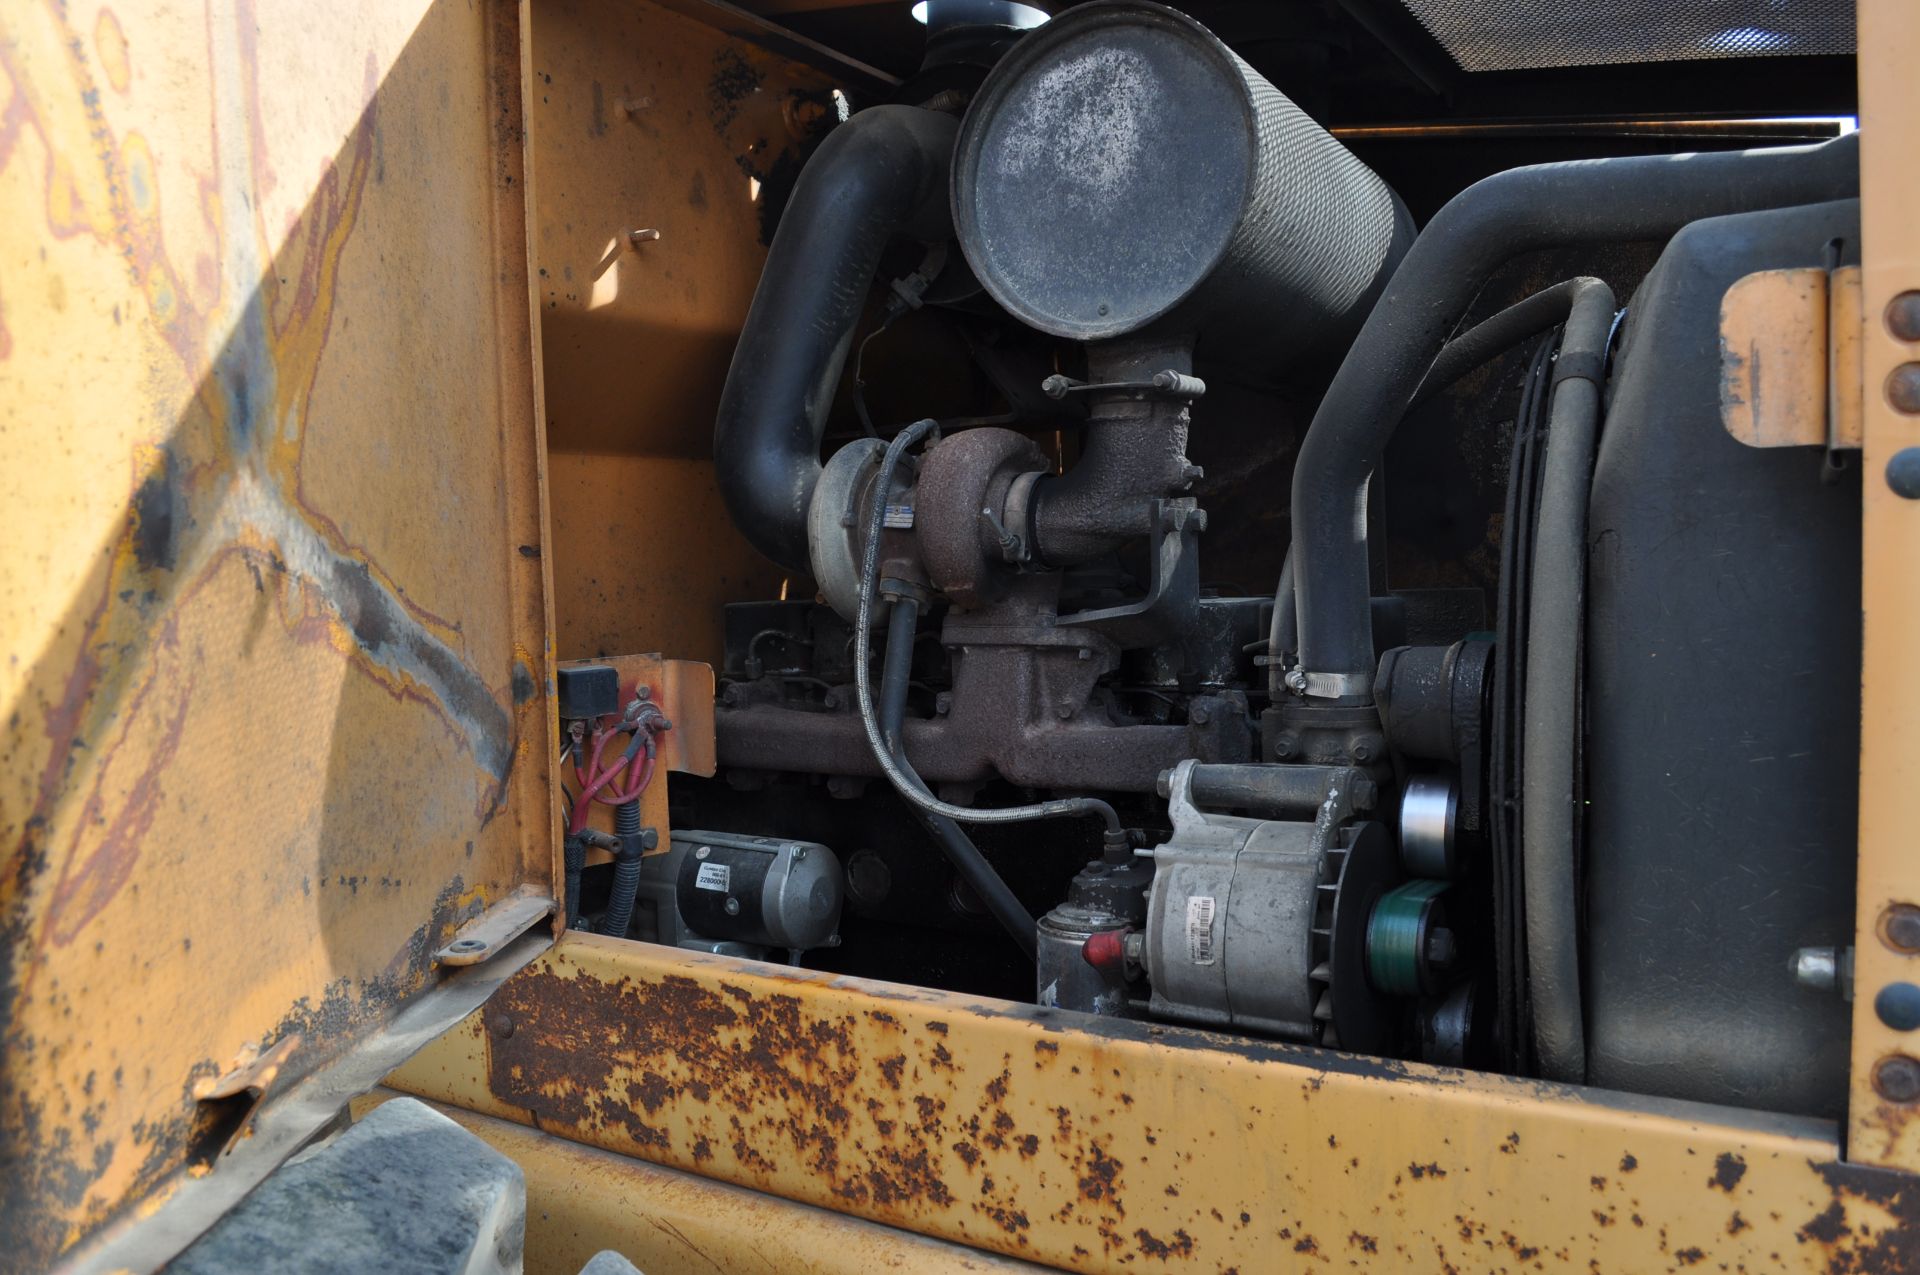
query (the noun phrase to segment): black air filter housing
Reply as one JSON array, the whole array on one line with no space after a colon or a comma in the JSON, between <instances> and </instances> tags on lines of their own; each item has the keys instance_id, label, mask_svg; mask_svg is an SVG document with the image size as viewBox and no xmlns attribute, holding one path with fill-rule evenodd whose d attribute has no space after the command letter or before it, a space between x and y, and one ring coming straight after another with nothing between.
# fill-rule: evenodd
<instances>
[{"instance_id":1,"label":"black air filter housing","mask_svg":"<svg viewBox=\"0 0 1920 1275\"><path fill-rule=\"evenodd\" d=\"M1216 351L1271 357L1284 351L1337 348L1351 338L1412 238L1406 210L1384 182L1199 23L1163 5L1126 1L1082 5L1025 37L988 77L963 123L954 161L954 222L966 257L988 292L1012 315L1044 333L1081 340L1107 339L1140 331L1197 332Z\"/></svg>"}]
</instances>

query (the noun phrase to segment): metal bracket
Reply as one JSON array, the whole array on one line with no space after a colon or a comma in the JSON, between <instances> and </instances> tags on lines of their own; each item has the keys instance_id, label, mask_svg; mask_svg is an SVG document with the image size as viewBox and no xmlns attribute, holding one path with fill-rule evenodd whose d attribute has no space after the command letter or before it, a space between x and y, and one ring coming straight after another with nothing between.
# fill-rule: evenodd
<instances>
[{"instance_id":1,"label":"metal bracket","mask_svg":"<svg viewBox=\"0 0 1920 1275\"><path fill-rule=\"evenodd\" d=\"M524 885L490 907L458 930L449 943L434 953L435 964L450 966L467 966L482 963L498 953L516 938L530 929L556 909L556 901Z\"/></svg>"},{"instance_id":2,"label":"metal bracket","mask_svg":"<svg viewBox=\"0 0 1920 1275\"><path fill-rule=\"evenodd\" d=\"M1163 641L1184 631L1192 622L1199 591L1197 534L1205 529L1206 515L1192 498L1160 499L1154 504L1154 543L1150 558L1149 592L1138 601L1114 607L1080 611L1059 617L1057 626L1095 629L1125 647Z\"/></svg>"},{"instance_id":3,"label":"metal bracket","mask_svg":"<svg viewBox=\"0 0 1920 1275\"><path fill-rule=\"evenodd\" d=\"M1721 417L1728 434L1750 447L1821 446L1830 454L1860 449L1863 440L1861 346L1864 327L1859 266L1845 266L1830 271L1817 267L1759 271L1740 278L1727 290L1720 307Z\"/></svg>"},{"instance_id":4,"label":"metal bracket","mask_svg":"<svg viewBox=\"0 0 1920 1275\"><path fill-rule=\"evenodd\" d=\"M1200 378L1170 370L1164 370L1154 374L1149 380L1088 383L1060 374L1051 375L1042 382L1042 390L1050 399L1061 400L1075 393L1106 393L1127 394L1136 399L1163 397L1192 400L1202 397L1206 391L1205 383Z\"/></svg>"}]
</instances>

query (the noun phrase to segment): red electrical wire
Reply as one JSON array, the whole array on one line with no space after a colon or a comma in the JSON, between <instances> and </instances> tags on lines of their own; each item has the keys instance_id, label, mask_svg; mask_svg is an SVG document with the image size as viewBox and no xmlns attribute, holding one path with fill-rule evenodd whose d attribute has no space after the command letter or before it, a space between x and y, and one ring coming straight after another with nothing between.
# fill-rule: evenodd
<instances>
[{"instance_id":1,"label":"red electrical wire","mask_svg":"<svg viewBox=\"0 0 1920 1275\"><path fill-rule=\"evenodd\" d=\"M624 805L639 799L649 786L655 770L654 731L661 728L653 721L644 719L633 726L632 757L623 765L620 757L602 771L601 760L607 744L621 729L603 730L596 724L593 732L591 755L584 769L580 765L580 748L576 744L574 752L576 773L582 785L582 793L573 806L569 821L569 835L577 835L585 830L592 805L596 801L609 806ZM601 796L625 769L626 787Z\"/></svg>"},{"instance_id":2,"label":"red electrical wire","mask_svg":"<svg viewBox=\"0 0 1920 1275\"><path fill-rule=\"evenodd\" d=\"M579 771L578 748L575 755L576 771L583 786L582 793L575 803L569 822L569 835L577 835L585 830L594 797L614 779L618 772L617 766L604 773L599 772L600 760L606 744L612 737L612 732L603 732L596 728L594 733L592 753L586 772Z\"/></svg>"}]
</instances>

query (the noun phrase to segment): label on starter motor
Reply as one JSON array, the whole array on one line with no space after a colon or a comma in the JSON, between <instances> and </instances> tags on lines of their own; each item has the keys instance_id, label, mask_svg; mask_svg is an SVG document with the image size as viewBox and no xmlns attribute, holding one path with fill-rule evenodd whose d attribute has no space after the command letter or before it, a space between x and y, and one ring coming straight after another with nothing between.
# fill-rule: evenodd
<instances>
[{"instance_id":1,"label":"label on starter motor","mask_svg":"<svg viewBox=\"0 0 1920 1275\"><path fill-rule=\"evenodd\" d=\"M724 893L730 889L730 866L726 864L712 863L704 863L698 869L695 885L697 889L714 891Z\"/></svg>"},{"instance_id":2,"label":"label on starter motor","mask_svg":"<svg viewBox=\"0 0 1920 1275\"><path fill-rule=\"evenodd\" d=\"M1190 896L1187 901L1186 916L1186 930L1190 961L1197 965L1209 965L1215 962L1214 932L1215 898L1211 896Z\"/></svg>"}]
</instances>

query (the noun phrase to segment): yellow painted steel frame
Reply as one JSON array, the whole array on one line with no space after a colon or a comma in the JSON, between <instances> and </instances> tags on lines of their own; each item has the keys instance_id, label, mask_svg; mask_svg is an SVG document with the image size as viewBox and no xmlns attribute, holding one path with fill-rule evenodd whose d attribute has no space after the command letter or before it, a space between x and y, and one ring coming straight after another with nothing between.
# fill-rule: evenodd
<instances>
[{"instance_id":1,"label":"yellow painted steel frame","mask_svg":"<svg viewBox=\"0 0 1920 1275\"><path fill-rule=\"evenodd\" d=\"M1884 478L1894 453L1920 444L1920 418L1896 411L1886 389L1894 368L1920 358L1920 344L1900 341L1887 323L1888 306L1897 295L1920 287L1920 83L1913 64L1920 51L1920 7L1909 0L1860 0L1858 37L1862 127L1862 354L1864 446L1862 737L1855 977L1856 985L1847 1153L1854 1162L1920 1170L1920 1104L1888 1101L1875 1086L1876 1070L1896 1054L1920 1055L1920 1043L1881 1022L1871 1007L1882 988L1893 982L1920 982L1920 954L1894 946L1885 935L1884 918L1895 902L1920 903L1920 858L1914 843L1914 797L1920 790L1920 528L1920 503L1897 496Z\"/></svg>"},{"instance_id":2,"label":"yellow painted steel frame","mask_svg":"<svg viewBox=\"0 0 1920 1275\"><path fill-rule=\"evenodd\" d=\"M1920 1254L1920 1191L1907 1175L1841 1164L1833 1125L1393 1062L800 971L586 935L570 935L503 986L486 1007L389 1078L393 1087L586 1144L906 1229L1071 1269L1108 1270L1175 1262L1246 1275L1324 1262L1428 1270L1907 1270Z\"/></svg>"}]
</instances>

